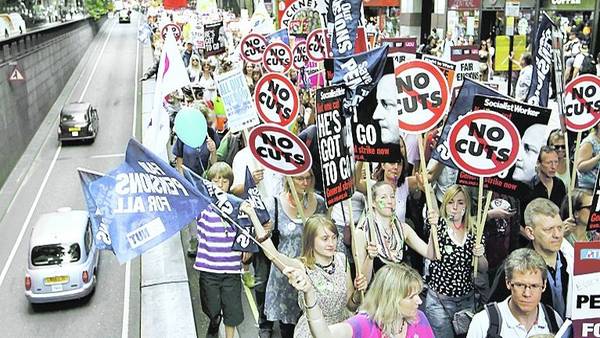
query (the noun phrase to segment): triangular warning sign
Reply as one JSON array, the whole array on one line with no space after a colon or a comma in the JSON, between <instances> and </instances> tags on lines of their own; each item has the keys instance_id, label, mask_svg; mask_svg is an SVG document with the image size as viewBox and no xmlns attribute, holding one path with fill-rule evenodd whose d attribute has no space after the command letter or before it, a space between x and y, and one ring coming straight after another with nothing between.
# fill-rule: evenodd
<instances>
[{"instance_id":1,"label":"triangular warning sign","mask_svg":"<svg viewBox=\"0 0 600 338\"><path fill-rule=\"evenodd\" d=\"M15 67L9 78L9 80L14 81L21 81L26 79L24 77L21 73L17 67Z\"/></svg>"}]
</instances>

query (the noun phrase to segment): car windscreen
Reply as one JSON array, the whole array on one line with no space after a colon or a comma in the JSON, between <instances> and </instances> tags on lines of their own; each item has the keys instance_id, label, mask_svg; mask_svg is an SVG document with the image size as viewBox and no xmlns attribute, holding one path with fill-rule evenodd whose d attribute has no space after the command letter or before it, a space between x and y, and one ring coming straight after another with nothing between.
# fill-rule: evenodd
<instances>
[{"instance_id":1,"label":"car windscreen","mask_svg":"<svg viewBox=\"0 0 600 338\"><path fill-rule=\"evenodd\" d=\"M78 123L87 122L87 114L84 112L62 112L61 115L61 121L64 122L73 122Z\"/></svg>"},{"instance_id":2,"label":"car windscreen","mask_svg":"<svg viewBox=\"0 0 600 338\"><path fill-rule=\"evenodd\" d=\"M72 244L55 244L36 246L32 249L31 256L31 261L34 266L44 266L55 265L78 262L81 257L81 252L79 244L74 243Z\"/></svg>"}]
</instances>

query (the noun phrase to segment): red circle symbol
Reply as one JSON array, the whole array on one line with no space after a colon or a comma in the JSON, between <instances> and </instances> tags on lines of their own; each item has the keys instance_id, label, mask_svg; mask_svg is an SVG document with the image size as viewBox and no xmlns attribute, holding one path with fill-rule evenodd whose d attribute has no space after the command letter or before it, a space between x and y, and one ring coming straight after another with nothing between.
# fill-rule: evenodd
<instances>
[{"instance_id":1,"label":"red circle symbol","mask_svg":"<svg viewBox=\"0 0 600 338\"><path fill-rule=\"evenodd\" d=\"M305 68L309 61L309 58L307 52L307 45L306 41L302 41L298 43L297 43L293 50L293 67L298 70Z\"/></svg>"},{"instance_id":2,"label":"red circle symbol","mask_svg":"<svg viewBox=\"0 0 600 338\"><path fill-rule=\"evenodd\" d=\"M178 25L171 23L169 23L164 26L161 31L161 35L164 41L165 39L166 41L166 36L169 31L171 31L172 32L175 39L177 41L181 39L181 29Z\"/></svg>"},{"instance_id":3,"label":"red circle symbol","mask_svg":"<svg viewBox=\"0 0 600 338\"><path fill-rule=\"evenodd\" d=\"M516 162L520 144L520 134L514 125L509 119L498 113L486 111L475 111L464 116L453 125L448 136L448 143L452 160L462 170L472 175L487 177L494 176L511 167Z\"/></svg>"},{"instance_id":4,"label":"red circle symbol","mask_svg":"<svg viewBox=\"0 0 600 338\"><path fill-rule=\"evenodd\" d=\"M292 64L292 54L291 49L287 45L281 42L277 41L268 45L264 51L262 61L263 59L263 66L270 72L284 73L288 71Z\"/></svg>"},{"instance_id":5,"label":"red circle symbol","mask_svg":"<svg viewBox=\"0 0 600 338\"><path fill-rule=\"evenodd\" d=\"M568 129L575 132L580 132L588 130L596 125L600 120L600 77L587 74L579 76L567 84L563 96L564 100L565 124Z\"/></svg>"},{"instance_id":6,"label":"red circle symbol","mask_svg":"<svg viewBox=\"0 0 600 338\"><path fill-rule=\"evenodd\" d=\"M399 128L407 133L418 134L425 132L433 128L440 122L447 110L449 103L449 88L447 80L442 72L435 66L427 62L419 60L410 60L402 63L395 68L395 72L398 95Z\"/></svg>"},{"instance_id":7,"label":"red circle symbol","mask_svg":"<svg viewBox=\"0 0 600 338\"><path fill-rule=\"evenodd\" d=\"M328 47L328 33L327 29L320 28L312 31L307 37L306 44L307 42L307 51L308 57L314 61L318 62L323 61L326 57L330 57L330 51Z\"/></svg>"},{"instance_id":8,"label":"red circle symbol","mask_svg":"<svg viewBox=\"0 0 600 338\"><path fill-rule=\"evenodd\" d=\"M241 41L240 46L240 56L246 61L252 63L260 63L267 45L267 40L260 34L254 33L250 33L244 37Z\"/></svg>"},{"instance_id":9,"label":"red circle symbol","mask_svg":"<svg viewBox=\"0 0 600 338\"><path fill-rule=\"evenodd\" d=\"M304 143L296 136L287 130L275 125L261 125L254 128L250 133L248 138L248 142L251 152L258 162L267 168L284 175L298 175L303 173L310 169L312 165L312 159L308 149Z\"/></svg>"},{"instance_id":10,"label":"red circle symbol","mask_svg":"<svg viewBox=\"0 0 600 338\"><path fill-rule=\"evenodd\" d=\"M277 73L268 73L256 83L254 96L260 118L266 123L273 123L285 127L289 125L295 120L299 110L299 98L298 93L291 81L286 77Z\"/></svg>"}]
</instances>

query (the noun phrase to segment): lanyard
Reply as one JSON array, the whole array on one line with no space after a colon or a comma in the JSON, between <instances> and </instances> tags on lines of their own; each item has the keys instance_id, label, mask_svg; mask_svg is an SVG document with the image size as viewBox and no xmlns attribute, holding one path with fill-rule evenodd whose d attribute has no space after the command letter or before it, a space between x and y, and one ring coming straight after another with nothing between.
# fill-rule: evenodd
<instances>
[{"instance_id":1,"label":"lanyard","mask_svg":"<svg viewBox=\"0 0 600 338\"><path fill-rule=\"evenodd\" d=\"M548 277L547 278L551 288L552 299L554 308L561 316L565 316L565 302L562 293L562 281L561 274L562 262L560 258L560 254L557 252L557 259L555 273L556 271L554 278L551 273L549 269L547 273Z\"/></svg>"}]
</instances>

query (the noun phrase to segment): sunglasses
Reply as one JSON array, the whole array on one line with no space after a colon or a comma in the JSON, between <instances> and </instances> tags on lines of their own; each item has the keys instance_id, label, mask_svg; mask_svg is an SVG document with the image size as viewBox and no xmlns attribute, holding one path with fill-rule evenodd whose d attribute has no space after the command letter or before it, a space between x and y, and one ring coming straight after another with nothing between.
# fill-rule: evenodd
<instances>
[{"instance_id":1,"label":"sunglasses","mask_svg":"<svg viewBox=\"0 0 600 338\"><path fill-rule=\"evenodd\" d=\"M564 145L553 145L553 148L557 150L565 150L566 148L567 147L563 144Z\"/></svg>"}]
</instances>

